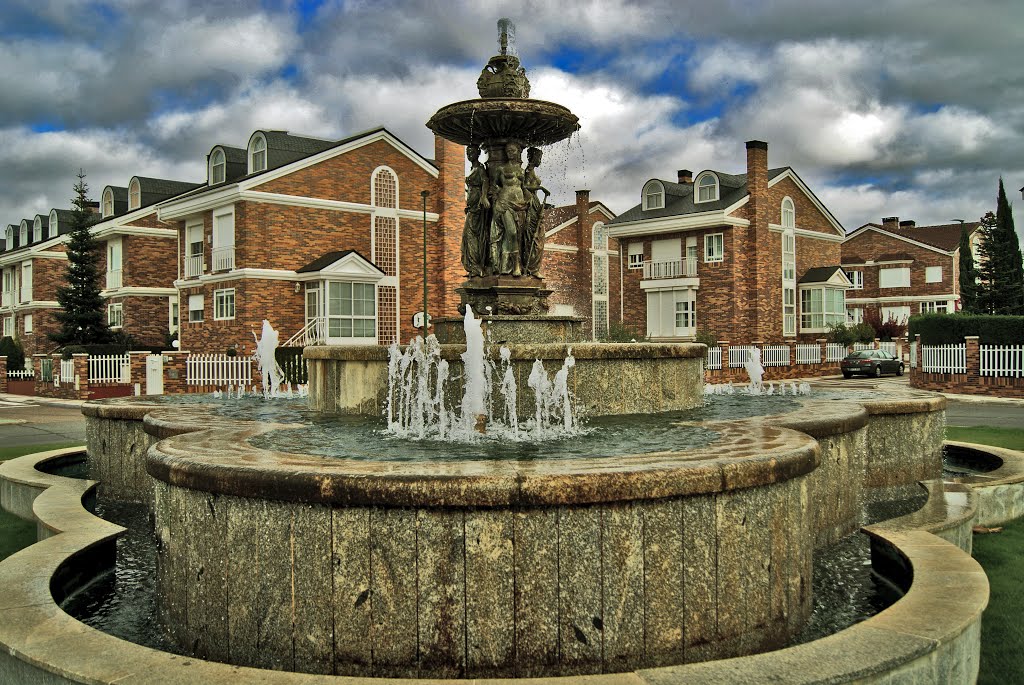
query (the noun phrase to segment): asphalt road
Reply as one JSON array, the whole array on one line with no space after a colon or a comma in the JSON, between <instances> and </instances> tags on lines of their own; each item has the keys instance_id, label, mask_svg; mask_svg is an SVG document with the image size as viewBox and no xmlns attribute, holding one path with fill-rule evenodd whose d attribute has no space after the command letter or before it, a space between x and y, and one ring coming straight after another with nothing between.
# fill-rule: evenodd
<instances>
[{"instance_id":1,"label":"asphalt road","mask_svg":"<svg viewBox=\"0 0 1024 685\"><path fill-rule=\"evenodd\" d=\"M989 426L1003 428L1024 429L1024 403L1018 404L987 403L981 402L965 402L949 399L946 413L947 425L954 426Z\"/></svg>"},{"instance_id":2,"label":"asphalt road","mask_svg":"<svg viewBox=\"0 0 1024 685\"><path fill-rule=\"evenodd\" d=\"M85 445L85 422L79 407L71 407L37 404L29 397L10 398L12 396L0 396L0 447L30 445L41 445L71 442Z\"/></svg>"}]
</instances>

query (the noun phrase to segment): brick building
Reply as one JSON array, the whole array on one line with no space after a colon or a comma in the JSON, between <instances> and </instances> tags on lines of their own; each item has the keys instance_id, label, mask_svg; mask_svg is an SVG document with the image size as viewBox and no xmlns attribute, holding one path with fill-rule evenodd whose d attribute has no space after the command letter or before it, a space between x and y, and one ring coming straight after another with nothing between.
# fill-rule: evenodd
<instances>
[{"instance_id":1,"label":"brick building","mask_svg":"<svg viewBox=\"0 0 1024 685\"><path fill-rule=\"evenodd\" d=\"M433 160L424 157L382 127L334 142L267 130L255 131L245 148L215 145L207 157L209 177L205 186L159 204L159 220L176 227L180 246L174 283L181 305L180 347L195 352L251 352L264 317L279 331L282 343L371 344L405 340L416 334L412 318L423 306L423 230L426 223L428 310L432 316L456 316L456 288L466 277L460 259L465 200L465 155L462 147L436 137ZM611 213L582 190L575 205L550 211L545 267L549 281L559 292L554 302L591 319L591 298L576 292L585 271L586 293L592 292L592 263L597 259L606 274L603 290L609 290L608 263L618 255L612 247L591 248L595 224L599 232ZM618 301L606 293L598 298L617 305Z\"/></svg>"},{"instance_id":2,"label":"brick building","mask_svg":"<svg viewBox=\"0 0 1024 685\"><path fill-rule=\"evenodd\" d=\"M768 168L766 142L748 141L746 174L730 174L708 169L694 175L688 170L679 171L675 182L652 178L643 187L639 204L609 222L609 235L617 239L626 257L622 281L622 318L626 323L646 328L648 337L657 340L688 340L701 330L734 343L810 340L823 337L831 323L846 321L844 294L851 284L840 267L841 246L846 231L791 167Z\"/></svg>"},{"instance_id":3,"label":"brick building","mask_svg":"<svg viewBox=\"0 0 1024 685\"><path fill-rule=\"evenodd\" d=\"M850 323L862 321L866 310L875 309L883 322L891 317L904 322L913 314L932 312L953 312L958 309L959 291L959 243L962 229L960 222L933 226L918 226L912 221L900 221L898 217L883 218L882 224L868 223L853 231L842 245L842 265L854 287L847 294L847 312ZM977 246L980 240L979 222L965 222L962 227L969 232L972 249L977 262Z\"/></svg>"}]
</instances>

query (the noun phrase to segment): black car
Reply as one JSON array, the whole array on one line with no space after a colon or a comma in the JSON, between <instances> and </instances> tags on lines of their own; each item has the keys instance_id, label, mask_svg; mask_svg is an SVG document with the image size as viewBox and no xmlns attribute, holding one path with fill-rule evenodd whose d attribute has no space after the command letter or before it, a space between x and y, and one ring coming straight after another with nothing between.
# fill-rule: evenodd
<instances>
[{"instance_id":1,"label":"black car","mask_svg":"<svg viewBox=\"0 0 1024 685\"><path fill-rule=\"evenodd\" d=\"M902 376L904 372L904 365L902 361L893 355L881 350L864 350L851 353L841 361L840 366L844 378L849 378L855 374L871 375L877 377L885 373L894 373L898 376Z\"/></svg>"}]
</instances>

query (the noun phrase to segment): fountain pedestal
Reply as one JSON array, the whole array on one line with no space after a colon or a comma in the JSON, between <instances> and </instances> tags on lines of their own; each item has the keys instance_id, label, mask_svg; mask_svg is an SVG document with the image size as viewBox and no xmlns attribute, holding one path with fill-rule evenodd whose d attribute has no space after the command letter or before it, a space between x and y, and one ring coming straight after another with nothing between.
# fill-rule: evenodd
<instances>
[{"instance_id":1,"label":"fountain pedestal","mask_svg":"<svg viewBox=\"0 0 1024 685\"><path fill-rule=\"evenodd\" d=\"M463 315L467 304L479 315L489 312L498 315L523 315L544 316L549 310L548 296L553 292L547 288L543 279L527 275L518 276L491 275L487 276L468 278L456 291L461 299L459 310Z\"/></svg>"}]
</instances>

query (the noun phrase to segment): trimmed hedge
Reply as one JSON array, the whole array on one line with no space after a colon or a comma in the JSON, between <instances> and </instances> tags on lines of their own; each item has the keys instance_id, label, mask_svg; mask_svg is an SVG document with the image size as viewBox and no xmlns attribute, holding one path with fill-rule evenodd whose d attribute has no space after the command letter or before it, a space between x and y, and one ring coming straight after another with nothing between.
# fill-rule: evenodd
<instances>
[{"instance_id":1,"label":"trimmed hedge","mask_svg":"<svg viewBox=\"0 0 1024 685\"><path fill-rule=\"evenodd\" d=\"M978 336L980 343L999 345L1024 344L1024 316L978 315L958 313L954 314L925 314L915 315L910 318L908 326L908 335L910 340L920 333L922 343L931 345L963 343L965 336Z\"/></svg>"},{"instance_id":2,"label":"trimmed hedge","mask_svg":"<svg viewBox=\"0 0 1024 685\"><path fill-rule=\"evenodd\" d=\"M23 350L21 346L17 340L9 336L5 336L0 341L0 355L7 356L7 371L23 370L25 365L25 358Z\"/></svg>"}]
</instances>

